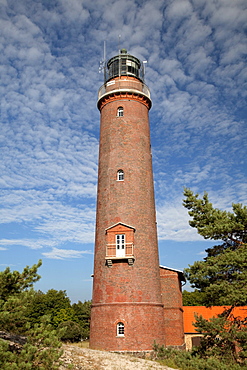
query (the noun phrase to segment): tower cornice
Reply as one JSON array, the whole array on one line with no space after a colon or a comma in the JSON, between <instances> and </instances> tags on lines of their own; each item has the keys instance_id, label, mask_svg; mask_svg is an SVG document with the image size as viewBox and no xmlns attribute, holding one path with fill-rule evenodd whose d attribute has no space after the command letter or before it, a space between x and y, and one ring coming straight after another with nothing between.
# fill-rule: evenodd
<instances>
[{"instance_id":1,"label":"tower cornice","mask_svg":"<svg viewBox=\"0 0 247 370\"><path fill-rule=\"evenodd\" d=\"M98 101L97 105L99 110L101 110L103 106L115 100L132 100L139 101L137 102L144 104L149 110L151 107L151 100L147 97L148 96L137 91L129 90L116 90L109 93L104 94Z\"/></svg>"},{"instance_id":2,"label":"tower cornice","mask_svg":"<svg viewBox=\"0 0 247 370\"><path fill-rule=\"evenodd\" d=\"M122 76L112 79L100 87L98 94L98 101L97 105L99 110L101 110L103 106L115 100L124 100L124 99L137 101L145 105L150 110L152 103L150 96L150 91L146 84L145 84L136 78L123 76Z\"/></svg>"}]
</instances>

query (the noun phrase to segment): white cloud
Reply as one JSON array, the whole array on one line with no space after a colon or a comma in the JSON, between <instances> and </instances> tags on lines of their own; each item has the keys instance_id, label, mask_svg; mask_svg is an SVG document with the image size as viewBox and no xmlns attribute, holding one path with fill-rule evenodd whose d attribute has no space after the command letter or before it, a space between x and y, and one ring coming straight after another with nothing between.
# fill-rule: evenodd
<instances>
[{"instance_id":1,"label":"white cloud","mask_svg":"<svg viewBox=\"0 0 247 370\"><path fill-rule=\"evenodd\" d=\"M187 241L202 241L202 237L198 234L196 230L190 227L188 223L189 219L187 212L183 207L180 199L174 202L173 198L172 201L166 201L163 203L158 205L157 209L157 213L158 235L160 240L164 240Z\"/></svg>"},{"instance_id":2,"label":"white cloud","mask_svg":"<svg viewBox=\"0 0 247 370\"><path fill-rule=\"evenodd\" d=\"M55 248L54 248L49 252L45 252L41 254L44 256L50 259L61 259L61 260L65 259L78 258L82 258L84 254L93 254L93 252L88 250L82 251L74 250L70 250Z\"/></svg>"},{"instance_id":3,"label":"white cloud","mask_svg":"<svg viewBox=\"0 0 247 370\"><path fill-rule=\"evenodd\" d=\"M56 244L55 242L51 240L41 239L40 240L34 239L0 239L0 245L3 245L7 247L12 246L23 246L27 247L31 249L41 249L41 248L50 246L51 247L55 245ZM7 250L7 248L0 248L0 250Z\"/></svg>"},{"instance_id":4,"label":"white cloud","mask_svg":"<svg viewBox=\"0 0 247 370\"><path fill-rule=\"evenodd\" d=\"M193 10L192 6L190 2L185 0L174 0L176 1L172 1L166 10L166 17L170 20L176 19L177 20L181 21L181 19L191 16Z\"/></svg>"},{"instance_id":5,"label":"white cloud","mask_svg":"<svg viewBox=\"0 0 247 370\"><path fill-rule=\"evenodd\" d=\"M207 255L206 251L202 251L197 254L202 257L206 257Z\"/></svg>"},{"instance_id":6,"label":"white cloud","mask_svg":"<svg viewBox=\"0 0 247 370\"><path fill-rule=\"evenodd\" d=\"M247 77L244 55L246 48L244 29L246 25L245 4L244 0L233 2L229 0L214 2L204 0L190 1L140 1L97 0L93 2L76 0L70 3L63 0L48 5L37 2L19 0L9 13L7 1L1 3L2 20L1 25L2 37L0 42L2 65L0 69L2 85L0 92L2 98L0 180L1 223L29 224L32 233L37 233L37 239L6 239L4 245L22 245L44 247L58 247L66 242L83 243L93 242L97 175L99 113L96 108L97 90L104 76L98 74L98 64L103 52L103 41L107 40L107 58L118 52L118 36L121 35L120 44L142 60L148 59L146 81L151 90L153 105L150 115L160 239L199 240L195 231L188 226L188 219L181 203L183 186L188 186L201 193L206 189L218 207L229 207L232 201L246 201L244 162L246 155L244 142L245 134L245 117L239 117L237 112L244 111L246 92L243 87Z\"/></svg>"}]
</instances>

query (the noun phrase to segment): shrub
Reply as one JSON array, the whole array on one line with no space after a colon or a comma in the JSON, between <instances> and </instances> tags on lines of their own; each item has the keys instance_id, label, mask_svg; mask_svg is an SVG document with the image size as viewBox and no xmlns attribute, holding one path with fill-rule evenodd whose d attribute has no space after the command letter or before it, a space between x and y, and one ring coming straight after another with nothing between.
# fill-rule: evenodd
<instances>
[{"instance_id":1,"label":"shrub","mask_svg":"<svg viewBox=\"0 0 247 370\"><path fill-rule=\"evenodd\" d=\"M177 367L182 370L240 370L244 370L244 365L239 364L234 362L225 362L221 359L212 356L207 358L200 358L195 352L182 351L171 349L166 349L163 345L161 346L155 343L154 344L153 348L156 355L157 361L163 365L164 365L176 368Z\"/></svg>"},{"instance_id":2,"label":"shrub","mask_svg":"<svg viewBox=\"0 0 247 370\"><path fill-rule=\"evenodd\" d=\"M58 329L64 329L60 338L62 341L77 342L81 340L82 336L82 330L80 326L80 325L73 321L66 321L59 324Z\"/></svg>"},{"instance_id":3,"label":"shrub","mask_svg":"<svg viewBox=\"0 0 247 370\"><path fill-rule=\"evenodd\" d=\"M13 350L8 342L0 339L0 369L3 370L58 370L60 363L59 359L62 353L61 344L58 339L55 330L54 331L49 323L49 318L44 317L41 323L35 325L35 327L30 329L29 332L26 343L17 350Z\"/></svg>"}]
</instances>

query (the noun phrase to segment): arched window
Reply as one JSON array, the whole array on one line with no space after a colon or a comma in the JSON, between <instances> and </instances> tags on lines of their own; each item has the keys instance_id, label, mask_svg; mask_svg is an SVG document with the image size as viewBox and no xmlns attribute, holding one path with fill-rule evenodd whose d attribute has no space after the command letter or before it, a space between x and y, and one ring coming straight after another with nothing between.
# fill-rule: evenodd
<instances>
[{"instance_id":1,"label":"arched window","mask_svg":"<svg viewBox=\"0 0 247 370\"><path fill-rule=\"evenodd\" d=\"M122 336L123 338L124 334L124 323L120 322L117 324L117 336Z\"/></svg>"},{"instance_id":2,"label":"arched window","mask_svg":"<svg viewBox=\"0 0 247 370\"><path fill-rule=\"evenodd\" d=\"M123 181L124 179L124 171L122 170L118 170L117 175L117 180L119 181Z\"/></svg>"},{"instance_id":3,"label":"arched window","mask_svg":"<svg viewBox=\"0 0 247 370\"><path fill-rule=\"evenodd\" d=\"M117 115L118 117L122 117L124 115L124 111L123 107L118 107L117 111Z\"/></svg>"}]
</instances>

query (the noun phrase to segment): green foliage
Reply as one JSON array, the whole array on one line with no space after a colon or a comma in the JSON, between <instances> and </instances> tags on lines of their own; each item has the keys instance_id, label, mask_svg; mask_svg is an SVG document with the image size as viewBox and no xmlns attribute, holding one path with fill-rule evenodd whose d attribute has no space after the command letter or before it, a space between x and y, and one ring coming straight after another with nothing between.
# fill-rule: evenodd
<instances>
[{"instance_id":1,"label":"green foliage","mask_svg":"<svg viewBox=\"0 0 247 370\"><path fill-rule=\"evenodd\" d=\"M49 289L46 294L40 291L35 292L34 298L30 307L29 314L29 320L34 324L40 322L40 318L45 315L50 315L51 319L51 323L54 327L58 326L60 322L62 322L64 316L64 322L72 318L73 314L71 311L71 307L70 300L67 296L66 291L61 291L63 290L58 291L54 289Z\"/></svg>"},{"instance_id":2,"label":"green foliage","mask_svg":"<svg viewBox=\"0 0 247 370\"><path fill-rule=\"evenodd\" d=\"M183 302L183 306L203 306L205 301L205 294L198 290L195 290L191 292L184 290L182 293Z\"/></svg>"},{"instance_id":3,"label":"green foliage","mask_svg":"<svg viewBox=\"0 0 247 370\"><path fill-rule=\"evenodd\" d=\"M5 341L1 339L0 340L0 369L5 370L18 370L18 366L16 362L17 360L17 355L9 350L9 344Z\"/></svg>"},{"instance_id":4,"label":"green foliage","mask_svg":"<svg viewBox=\"0 0 247 370\"><path fill-rule=\"evenodd\" d=\"M91 312L91 301L84 301L84 303L83 303L80 301L78 301L78 304L74 303L72 306L74 313L78 321L88 321L89 323Z\"/></svg>"},{"instance_id":5,"label":"green foliage","mask_svg":"<svg viewBox=\"0 0 247 370\"><path fill-rule=\"evenodd\" d=\"M82 338L83 330L81 326L77 323L73 321L64 321L59 324L58 329L65 329L61 335L60 338L62 341L69 342L79 342Z\"/></svg>"},{"instance_id":6,"label":"green foliage","mask_svg":"<svg viewBox=\"0 0 247 370\"><path fill-rule=\"evenodd\" d=\"M189 211L189 215L194 218L189 222L190 226L197 228L199 234L201 235L206 239L210 239L227 241L231 241L236 244L247 242L247 207L240 204L232 204L233 213L213 208L212 203L209 202L207 193L205 193L202 199L198 199L198 194L194 194L191 190L186 188L184 191L185 198L183 204Z\"/></svg>"},{"instance_id":7,"label":"green foliage","mask_svg":"<svg viewBox=\"0 0 247 370\"><path fill-rule=\"evenodd\" d=\"M59 359L62 353L60 349L61 344L58 340L56 332L54 331L49 323L49 318L43 317L41 324L36 324L33 329L27 327L28 333L27 341L19 351L15 351L11 350L9 344L1 339L0 342L0 368L3 370L13 370L17 369L30 370L57 370L59 367Z\"/></svg>"},{"instance_id":8,"label":"green foliage","mask_svg":"<svg viewBox=\"0 0 247 370\"><path fill-rule=\"evenodd\" d=\"M9 296L8 300L2 301L2 305L0 307L0 330L4 330L12 333L19 334L25 334L26 330L26 324L28 321L28 314L31 303L34 296L34 292L32 289L28 291L23 291L18 294L12 295L14 296Z\"/></svg>"},{"instance_id":9,"label":"green foliage","mask_svg":"<svg viewBox=\"0 0 247 370\"><path fill-rule=\"evenodd\" d=\"M247 304L247 291L246 287L247 279L247 243L235 250L230 248L215 256L208 257L203 261L197 261L191 266L185 270L186 277L194 288L200 289L201 292L204 292L204 303L206 306L219 305L226 305L241 306Z\"/></svg>"},{"instance_id":10,"label":"green foliage","mask_svg":"<svg viewBox=\"0 0 247 370\"><path fill-rule=\"evenodd\" d=\"M202 357L218 358L222 361L239 362L246 366L247 350L246 346L247 340L247 318L241 319L233 316L232 311L232 307L247 305L247 207L240 204L232 204L233 212L222 211L213 207L205 193L202 199L198 199L198 194L194 195L190 189L185 189L184 194L186 198L183 205L189 210L189 215L193 218L190 222L191 226L197 228L199 234L206 239L221 239L223 243L206 250L208 256L202 261L197 261L191 266L185 270L185 275L193 287L203 293L203 298L205 306L220 305L227 305L231 306L230 310L218 316L207 321L201 317L197 317L195 327L196 325L197 331L205 335L196 353Z\"/></svg>"},{"instance_id":11,"label":"green foliage","mask_svg":"<svg viewBox=\"0 0 247 370\"><path fill-rule=\"evenodd\" d=\"M66 291L59 291L51 289L46 293L39 291L34 293L34 297L30 306L29 307L28 317L33 326L36 323L40 322L41 316L50 314L51 319L51 323L54 328L60 327L60 324L64 322L69 322L73 321L80 326L80 339L85 339L89 337L90 329L91 301L86 301L83 303L80 301L71 305L69 299L66 294ZM78 337L76 334L76 338Z\"/></svg>"},{"instance_id":12,"label":"green foliage","mask_svg":"<svg viewBox=\"0 0 247 370\"><path fill-rule=\"evenodd\" d=\"M22 334L26 336L26 343L18 345L10 345L7 341L0 339L0 370L54 370L58 369L61 343L59 342L56 331L52 328L49 317L43 317L38 324L33 325L29 319L29 315L35 295L32 285L40 278L36 271L41 264L41 260L38 264L30 268L27 266L22 273L15 271L11 273L9 268L0 273L0 290L1 294L0 309L0 329L16 335Z\"/></svg>"},{"instance_id":13,"label":"green foliage","mask_svg":"<svg viewBox=\"0 0 247 370\"><path fill-rule=\"evenodd\" d=\"M69 321L74 321L76 320L74 312L72 308L73 307L68 307L70 308L63 308L57 312L56 316L53 317L53 325L56 327L58 327L60 323L61 323Z\"/></svg>"},{"instance_id":14,"label":"green foliage","mask_svg":"<svg viewBox=\"0 0 247 370\"><path fill-rule=\"evenodd\" d=\"M23 347L21 354L29 362L30 362L39 369L43 367L45 369L58 369L59 359L62 354L61 347L61 342L58 340L57 333L51 326L49 317L44 316L42 319L40 324L36 324L33 329L30 328L28 332L28 338L27 342Z\"/></svg>"},{"instance_id":15,"label":"green foliage","mask_svg":"<svg viewBox=\"0 0 247 370\"><path fill-rule=\"evenodd\" d=\"M206 250L208 254L204 261L198 261L185 270L186 277L194 288L198 289L205 294L204 304L208 306L215 305L228 305L239 306L247 304L247 292L246 288L247 276L247 207L240 204L233 204L233 213L222 211L213 207L209 201L206 192L201 200L198 198L198 194L194 195L190 189L185 189L184 194L186 198L184 202L185 207L189 209L189 214L193 219L190 223L191 227L196 227L198 231L204 238L219 239L223 239L223 244Z\"/></svg>"},{"instance_id":16,"label":"green foliage","mask_svg":"<svg viewBox=\"0 0 247 370\"><path fill-rule=\"evenodd\" d=\"M242 370L245 368L244 365L239 364L233 361L229 361L223 360L213 356L206 358L201 358L197 353L193 353L171 349L164 348L164 346L160 346L155 343L153 348L156 354L157 361L163 365L168 366L174 368L178 368L181 370L238 370Z\"/></svg>"},{"instance_id":17,"label":"green foliage","mask_svg":"<svg viewBox=\"0 0 247 370\"><path fill-rule=\"evenodd\" d=\"M83 303L79 300L78 303L74 303L72 306L74 313L75 317L75 321L80 324L81 328L81 333L82 339L88 339L90 335L90 327L91 307L91 301L86 301Z\"/></svg>"},{"instance_id":18,"label":"green foliage","mask_svg":"<svg viewBox=\"0 0 247 370\"><path fill-rule=\"evenodd\" d=\"M0 330L17 335L21 335L26 337L26 344L16 344L12 347L7 340L0 339L0 370L55 370L59 368L59 359L61 355L61 343L57 338L62 338L63 340L78 341L89 336L89 329L91 302L87 301L83 303L79 301L78 304L71 305L70 301L65 291L50 289L47 293L37 292L32 289L34 283L40 278L36 271L41 264L41 260L39 263L31 268L27 266L22 273L15 271L11 272L9 268L0 273Z\"/></svg>"},{"instance_id":19,"label":"green foliage","mask_svg":"<svg viewBox=\"0 0 247 370\"><path fill-rule=\"evenodd\" d=\"M194 351L202 357L207 358L212 356L232 362L240 362L247 367L247 317L243 319L233 316L232 309L226 309L224 312L216 317L206 320L201 316L196 316L196 321L195 325L196 329L199 333L204 333L204 337L202 339L199 347Z\"/></svg>"},{"instance_id":20,"label":"green foliage","mask_svg":"<svg viewBox=\"0 0 247 370\"><path fill-rule=\"evenodd\" d=\"M2 272L0 272L0 301L6 301L10 297L32 287L34 283L38 281L40 277L37 273L38 268L42 265L42 261L39 260L38 264L31 266L33 267L26 266L22 273L15 271L11 272L9 266Z\"/></svg>"}]
</instances>

